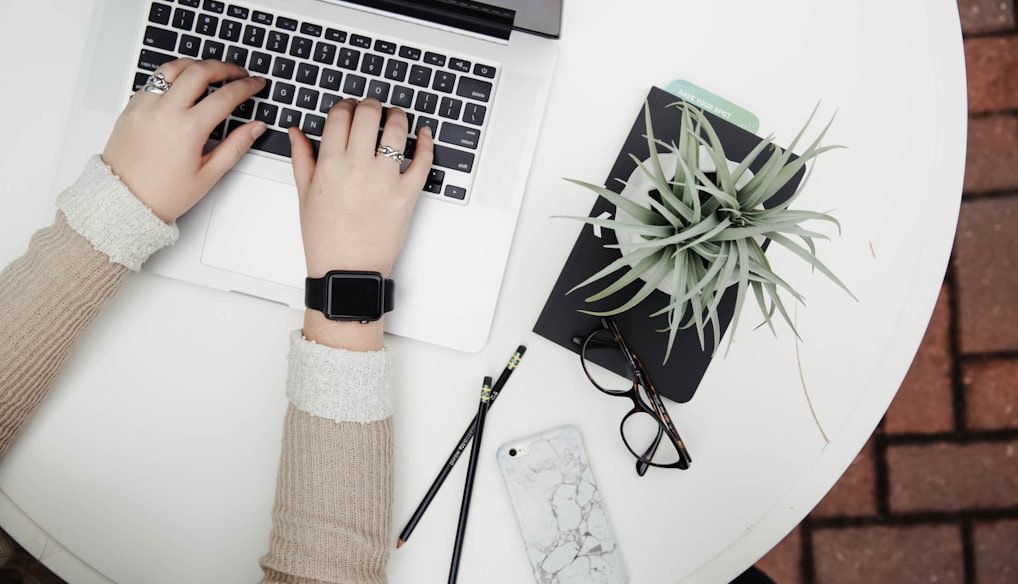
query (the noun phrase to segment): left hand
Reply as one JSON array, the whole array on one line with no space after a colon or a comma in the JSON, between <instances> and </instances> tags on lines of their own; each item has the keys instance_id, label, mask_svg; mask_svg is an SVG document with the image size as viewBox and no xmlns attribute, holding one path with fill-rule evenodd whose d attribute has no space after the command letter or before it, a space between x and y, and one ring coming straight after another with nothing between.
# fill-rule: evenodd
<instances>
[{"instance_id":1,"label":"left hand","mask_svg":"<svg viewBox=\"0 0 1018 584\"><path fill-rule=\"evenodd\" d=\"M165 222L171 223L196 204L226 172L234 166L266 128L264 123L255 121L238 128L207 154L202 151L212 131L238 106L263 88L266 80L259 77L250 77L245 70L235 65L211 60L199 61L180 59L164 64L158 70L172 86L162 95L140 91L136 92L118 119L103 153L102 157L135 196ZM209 83L228 82L202 100Z\"/></svg>"}]
</instances>

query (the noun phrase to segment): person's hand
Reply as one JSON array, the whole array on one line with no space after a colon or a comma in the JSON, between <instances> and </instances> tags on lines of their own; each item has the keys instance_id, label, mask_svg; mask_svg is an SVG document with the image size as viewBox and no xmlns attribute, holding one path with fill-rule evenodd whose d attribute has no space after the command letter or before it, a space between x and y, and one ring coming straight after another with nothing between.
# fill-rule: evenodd
<instances>
[{"instance_id":1,"label":"person's hand","mask_svg":"<svg viewBox=\"0 0 1018 584\"><path fill-rule=\"evenodd\" d=\"M356 100L348 99L336 104L329 112L317 164L308 139L294 127L290 129L294 173L299 199L301 228L309 277L320 277L329 271L338 269L376 271L387 278L402 248L414 207L431 168L433 152L430 130L420 132L414 158L404 173L400 173L400 162L376 153L376 143L401 151L405 148L408 131L406 114L395 108L389 110L380 142L377 137L383 108L377 100L369 99L358 104Z\"/></svg>"},{"instance_id":2,"label":"person's hand","mask_svg":"<svg viewBox=\"0 0 1018 584\"><path fill-rule=\"evenodd\" d=\"M250 122L237 129L210 152L204 154L203 149L212 131L238 106L263 88L266 80L259 77L250 77L245 70L235 65L212 60L199 61L180 59L162 65L158 70L172 86L162 95L138 90L119 117L102 155L103 160L139 200L167 223L174 221L198 202L224 174L234 166L266 128L262 121ZM203 99L208 84L228 82Z\"/></svg>"},{"instance_id":3,"label":"person's hand","mask_svg":"<svg viewBox=\"0 0 1018 584\"><path fill-rule=\"evenodd\" d=\"M416 202L425 184L433 159L433 144L430 129L420 131L413 160L402 175L397 161L376 153L376 143L401 151L405 149L408 130L407 115L395 108L389 110L380 141L377 136L383 108L377 100L369 99L360 103L350 99L337 103L328 113L317 163L309 140L296 128L289 129L294 173L299 199L300 219L308 276L318 278L333 270L377 271L387 278L402 248ZM329 321L321 312L309 309L305 314L304 337L322 344L354 350L378 350L383 345L382 321L367 323Z\"/></svg>"}]
</instances>

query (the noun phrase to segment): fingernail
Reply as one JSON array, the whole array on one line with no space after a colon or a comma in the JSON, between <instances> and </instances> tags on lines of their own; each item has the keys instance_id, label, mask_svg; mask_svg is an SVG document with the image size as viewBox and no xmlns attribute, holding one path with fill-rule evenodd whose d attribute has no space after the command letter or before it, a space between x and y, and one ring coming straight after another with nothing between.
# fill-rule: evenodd
<instances>
[{"instance_id":1,"label":"fingernail","mask_svg":"<svg viewBox=\"0 0 1018 584\"><path fill-rule=\"evenodd\" d=\"M430 138L434 137L433 136L432 132L431 127L427 125L423 125L420 130L420 132L425 132L428 136Z\"/></svg>"},{"instance_id":2,"label":"fingernail","mask_svg":"<svg viewBox=\"0 0 1018 584\"><path fill-rule=\"evenodd\" d=\"M257 139L263 135L267 129L267 125L263 122L259 121L251 127L251 136L255 139Z\"/></svg>"}]
</instances>

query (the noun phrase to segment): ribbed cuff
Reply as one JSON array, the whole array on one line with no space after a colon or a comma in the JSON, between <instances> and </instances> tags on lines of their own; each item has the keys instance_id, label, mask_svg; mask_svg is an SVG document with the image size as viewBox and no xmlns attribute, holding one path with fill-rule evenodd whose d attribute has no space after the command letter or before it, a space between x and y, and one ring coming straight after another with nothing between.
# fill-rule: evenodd
<instances>
[{"instance_id":1,"label":"ribbed cuff","mask_svg":"<svg viewBox=\"0 0 1018 584\"><path fill-rule=\"evenodd\" d=\"M175 242L179 236L177 225L164 223L151 210L138 200L103 161L98 154L89 159L80 177L57 197L57 206L64 214L70 227L84 237L98 250L109 256L110 260L135 271L156 251Z\"/></svg>"},{"instance_id":2,"label":"ribbed cuff","mask_svg":"<svg viewBox=\"0 0 1018 584\"><path fill-rule=\"evenodd\" d=\"M296 408L315 416L341 422L372 422L385 419L392 414L390 358L386 350L370 352L357 352L320 345L304 338L301 329L291 333L287 388L287 397Z\"/></svg>"}]
</instances>

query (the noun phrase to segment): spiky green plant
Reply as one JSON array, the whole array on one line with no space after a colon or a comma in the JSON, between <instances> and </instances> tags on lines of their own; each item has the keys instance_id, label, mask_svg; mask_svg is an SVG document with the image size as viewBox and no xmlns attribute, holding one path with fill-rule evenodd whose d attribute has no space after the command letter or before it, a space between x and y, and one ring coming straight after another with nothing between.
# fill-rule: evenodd
<instances>
[{"instance_id":1,"label":"spiky green plant","mask_svg":"<svg viewBox=\"0 0 1018 584\"><path fill-rule=\"evenodd\" d=\"M732 328L734 332L746 296L751 290L768 326L776 335L771 318L778 312L798 336L779 289L801 303L805 299L772 269L759 240L766 238L796 255L851 295L847 287L816 257L815 239L830 239L826 235L801 227L805 221L816 220L834 223L840 233L840 223L829 214L789 208L807 183L808 173L788 199L768 208L764 207L810 160L835 147L820 145L830 123L797 159L791 154L813 119L813 114L786 149L775 148L772 136L762 141L731 170L722 144L706 115L682 101L668 105L682 109L678 143L665 143L654 138L649 107L644 108L650 157L647 163L630 155L656 188L623 197L604 187L576 180L570 181L589 189L617 207L616 218L574 217L587 223L638 236L619 258L573 288L569 293L621 272L609 285L585 299L592 303L611 296L643 276L644 283L633 296L610 311L582 311L595 316L611 316L634 308L670 277L671 293L668 303L650 317L667 314L668 334L665 361L669 358L677 332L695 325L701 347L705 349L705 329L712 328L715 353L721 339L718 306L727 287L736 285L736 301ZM673 175L664 171L658 147L677 157ZM700 169L701 146L715 164L715 177ZM760 156L766 160L755 174L749 169ZM619 220L620 212L632 218L633 223ZM620 243L606 246L620 248Z\"/></svg>"}]
</instances>

